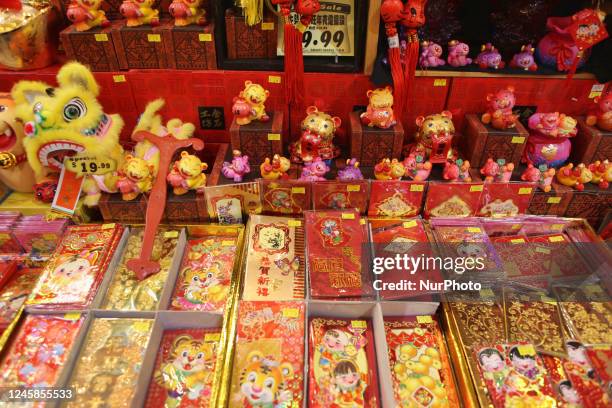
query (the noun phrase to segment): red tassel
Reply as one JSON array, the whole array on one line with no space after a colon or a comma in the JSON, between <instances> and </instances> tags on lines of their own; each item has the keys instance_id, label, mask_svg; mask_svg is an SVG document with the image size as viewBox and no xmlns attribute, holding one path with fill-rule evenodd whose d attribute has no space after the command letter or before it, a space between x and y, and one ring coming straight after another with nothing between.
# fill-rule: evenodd
<instances>
[{"instance_id":1,"label":"red tassel","mask_svg":"<svg viewBox=\"0 0 612 408\"><path fill-rule=\"evenodd\" d=\"M22 4L21 0L0 0L0 8L5 8L18 11L22 9Z\"/></svg>"},{"instance_id":2,"label":"red tassel","mask_svg":"<svg viewBox=\"0 0 612 408\"><path fill-rule=\"evenodd\" d=\"M416 32L408 34L406 52L404 58L404 76L406 97L406 101L410 100L414 86L415 73L420 51L418 37Z\"/></svg>"},{"instance_id":3,"label":"red tassel","mask_svg":"<svg viewBox=\"0 0 612 408\"><path fill-rule=\"evenodd\" d=\"M404 77L402 68L400 51L399 47L390 47L388 51L388 58L391 70L392 80L393 78L394 98L394 105L393 107L395 115L399 118L401 118L404 110L404 105L405 97L404 92L405 88L404 85Z\"/></svg>"},{"instance_id":4,"label":"red tassel","mask_svg":"<svg viewBox=\"0 0 612 408\"><path fill-rule=\"evenodd\" d=\"M285 17L284 34L284 58L285 80L288 102L291 104L296 102L296 89L297 73L299 69L299 65L298 61L302 59L302 54L301 43L298 39L299 34L295 28L291 23L288 16ZM296 47L297 40L299 42Z\"/></svg>"}]
</instances>

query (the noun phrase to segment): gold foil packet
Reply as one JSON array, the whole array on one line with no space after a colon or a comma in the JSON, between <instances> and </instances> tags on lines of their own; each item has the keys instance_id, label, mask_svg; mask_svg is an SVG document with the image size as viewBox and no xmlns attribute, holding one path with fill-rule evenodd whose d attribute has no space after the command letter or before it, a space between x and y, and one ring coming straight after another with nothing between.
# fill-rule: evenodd
<instances>
[{"instance_id":1,"label":"gold foil packet","mask_svg":"<svg viewBox=\"0 0 612 408\"><path fill-rule=\"evenodd\" d=\"M598 299L598 297L575 288L563 287L556 287L554 290L559 300L559 304L563 320L568 331L568 337L579 341L584 344L612 344L612 302L608 301L589 301L589 299Z\"/></svg>"},{"instance_id":2,"label":"gold foil packet","mask_svg":"<svg viewBox=\"0 0 612 408\"><path fill-rule=\"evenodd\" d=\"M66 402L61 406L79 408L106 407L121 408L130 406L134 395L137 390L136 386L141 366L150 336L153 323L153 319L105 318L98 318L93 320L69 382L68 386L73 388L77 397L72 401Z\"/></svg>"},{"instance_id":3,"label":"gold foil packet","mask_svg":"<svg viewBox=\"0 0 612 408\"><path fill-rule=\"evenodd\" d=\"M161 268L159 272L149 276L143 280L139 280L134 272L129 269L126 264L131 259L137 258L140 254L143 238L143 229L136 229L131 231L121 261L115 271L102 304L101 309L118 310L147 311L156 309L159 303L161 293L168 278L180 233L178 230L158 230L155 240L152 255L152 259L159 262Z\"/></svg>"}]
</instances>

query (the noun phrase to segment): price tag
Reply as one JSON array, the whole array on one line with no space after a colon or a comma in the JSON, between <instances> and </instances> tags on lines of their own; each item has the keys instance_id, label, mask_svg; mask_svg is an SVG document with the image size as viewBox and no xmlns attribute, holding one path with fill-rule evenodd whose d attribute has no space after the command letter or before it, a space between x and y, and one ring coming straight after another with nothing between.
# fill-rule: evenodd
<instances>
[{"instance_id":1,"label":"price tag","mask_svg":"<svg viewBox=\"0 0 612 408\"><path fill-rule=\"evenodd\" d=\"M281 82L281 77L276 75L269 75L268 78L268 82L271 83L280 84Z\"/></svg>"},{"instance_id":2,"label":"price tag","mask_svg":"<svg viewBox=\"0 0 612 408\"><path fill-rule=\"evenodd\" d=\"M104 224L100 227L104 230L107 229L111 229L115 227L116 224L114 223L107 223L105 224Z\"/></svg>"},{"instance_id":3,"label":"price tag","mask_svg":"<svg viewBox=\"0 0 612 408\"><path fill-rule=\"evenodd\" d=\"M433 87L445 87L447 83L446 79L436 79L435 78Z\"/></svg>"},{"instance_id":4,"label":"price tag","mask_svg":"<svg viewBox=\"0 0 612 408\"><path fill-rule=\"evenodd\" d=\"M278 133L268 133L267 135L268 141L280 141L281 139L281 135Z\"/></svg>"},{"instance_id":5,"label":"price tag","mask_svg":"<svg viewBox=\"0 0 612 408\"><path fill-rule=\"evenodd\" d=\"M521 228L521 224L513 224L511 227L512 230L517 230Z\"/></svg>"},{"instance_id":6,"label":"price tag","mask_svg":"<svg viewBox=\"0 0 612 408\"><path fill-rule=\"evenodd\" d=\"M69 320L77 320L81 317L81 313L67 313L64 315L64 319Z\"/></svg>"},{"instance_id":7,"label":"price tag","mask_svg":"<svg viewBox=\"0 0 612 408\"><path fill-rule=\"evenodd\" d=\"M421 316L416 316L417 322L422 324L433 323L433 321L432 316L428 315L419 315Z\"/></svg>"},{"instance_id":8,"label":"price tag","mask_svg":"<svg viewBox=\"0 0 612 408\"><path fill-rule=\"evenodd\" d=\"M589 96L589 99L592 99L596 97L601 96L603 91L605 87L605 84L594 84L591 89Z\"/></svg>"},{"instance_id":9,"label":"price tag","mask_svg":"<svg viewBox=\"0 0 612 408\"><path fill-rule=\"evenodd\" d=\"M471 233L480 233L483 231L478 227L467 227L467 231Z\"/></svg>"},{"instance_id":10,"label":"price tag","mask_svg":"<svg viewBox=\"0 0 612 408\"><path fill-rule=\"evenodd\" d=\"M160 34L148 34L147 37L148 42L161 42L161 38Z\"/></svg>"},{"instance_id":11,"label":"price tag","mask_svg":"<svg viewBox=\"0 0 612 408\"><path fill-rule=\"evenodd\" d=\"M200 33L198 37L200 42L208 42L212 41L212 34L210 33Z\"/></svg>"},{"instance_id":12,"label":"price tag","mask_svg":"<svg viewBox=\"0 0 612 408\"><path fill-rule=\"evenodd\" d=\"M514 244L518 244L527 242L524 240L526 239L521 238L517 238L515 239L511 239L510 242Z\"/></svg>"},{"instance_id":13,"label":"price tag","mask_svg":"<svg viewBox=\"0 0 612 408\"><path fill-rule=\"evenodd\" d=\"M223 240L221 244L221 245L225 247L232 246L235 244L235 241L231 240Z\"/></svg>"},{"instance_id":14,"label":"price tag","mask_svg":"<svg viewBox=\"0 0 612 408\"><path fill-rule=\"evenodd\" d=\"M205 342L218 342L220 339L220 333L206 333L204 339Z\"/></svg>"},{"instance_id":15,"label":"price tag","mask_svg":"<svg viewBox=\"0 0 612 408\"><path fill-rule=\"evenodd\" d=\"M602 95L602 92L600 91L591 91L588 97L589 99L593 99Z\"/></svg>"},{"instance_id":16,"label":"price tag","mask_svg":"<svg viewBox=\"0 0 612 408\"><path fill-rule=\"evenodd\" d=\"M482 192L483 190L483 185L474 185L470 186L470 192Z\"/></svg>"},{"instance_id":17,"label":"price tag","mask_svg":"<svg viewBox=\"0 0 612 408\"><path fill-rule=\"evenodd\" d=\"M551 230L559 231L563 230L564 225L562 224L552 224L551 226Z\"/></svg>"},{"instance_id":18,"label":"price tag","mask_svg":"<svg viewBox=\"0 0 612 408\"><path fill-rule=\"evenodd\" d=\"M360 225L364 225L366 224L366 220L363 218L362 217L359 221Z\"/></svg>"},{"instance_id":19,"label":"price tag","mask_svg":"<svg viewBox=\"0 0 612 408\"><path fill-rule=\"evenodd\" d=\"M489 288L483 288L485 289L481 289L479 292L481 298L486 299L494 298L495 296L494 292Z\"/></svg>"},{"instance_id":20,"label":"price tag","mask_svg":"<svg viewBox=\"0 0 612 408\"><path fill-rule=\"evenodd\" d=\"M351 322L351 326L354 328L362 329L366 329L367 327L367 322L364 320L354 320L352 321Z\"/></svg>"},{"instance_id":21,"label":"price tag","mask_svg":"<svg viewBox=\"0 0 612 408\"><path fill-rule=\"evenodd\" d=\"M546 254L550 254L550 250L547 248L541 247L537 246L539 247L536 247L535 251L541 253Z\"/></svg>"},{"instance_id":22,"label":"price tag","mask_svg":"<svg viewBox=\"0 0 612 408\"><path fill-rule=\"evenodd\" d=\"M410 187L410 191L413 192L420 192L424 191L424 184L412 184Z\"/></svg>"},{"instance_id":23,"label":"price tag","mask_svg":"<svg viewBox=\"0 0 612 408\"><path fill-rule=\"evenodd\" d=\"M347 192L359 192L360 190L360 185L347 185Z\"/></svg>"},{"instance_id":24,"label":"price tag","mask_svg":"<svg viewBox=\"0 0 612 408\"><path fill-rule=\"evenodd\" d=\"M132 326L135 331L144 332L148 331L149 330L151 326L151 322L149 321L141 321L143 320L134 322L133 326Z\"/></svg>"},{"instance_id":25,"label":"price tag","mask_svg":"<svg viewBox=\"0 0 612 408\"><path fill-rule=\"evenodd\" d=\"M300 227L302 224L300 220L290 219L288 221L288 226L291 227Z\"/></svg>"},{"instance_id":26,"label":"price tag","mask_svg":"<svg viewBox=\"0 0 612 408\"><path fill-rule=\"evenodd\" d=\"M267 31L274 30L274 26L275 26L273 22L262 22L261 24L261 28L263 31Z\"/></svg>"},{"instance_id":27,"label":"price tag","mask_svg":"<svg viewBox=\"0 0 612 408\"><path fill-rule=\"evenodd\" d=\"M113 81L116 83L121 83L126 82L126 80L125 75L113 75Z\"/></svg>"},{"instance_id":28,"label":"price tag","mask_svg":"<svg viewBox=\"0 0 612 408\"><path fill-rule=\"evenodd\" d=\"M342 219L350 220L354 220L355 218L355 214L353 213L342 213Z\"/></svg>"},{"instance_id":29,"label":"price tag","mask_svg":"<svg viewBox=\"0 0 612 408\"><path fill-rule=\"evenodd\" d=\"M297 308L283 308L282 311L283 317L288 318L298 318L299 316L299 309Z\"/></svg>"},{"instance_id":30,"label":"price tag","mask_svg":"<svg viewBox=\"0 0 612 408\"><path fill-rule=\"evenodd\" d=\"M102 175L114 171L117 165L116 161L110 158L90 156L78 154L74 156L64 158L64 166L66 170L79 175Z\"/></svg>"},{"instance_id":31,"label":"price tag","mask_svg":"<svg viewBox=\"0 0 612 408\"><path fill-rule=\"evenodd\" d=\"M172 231L166 231L164 234L164 238L177 238L179 234L178 231L174 230Z\"/></svg>"},{"instance_id":32,"label":"price tag","mask_svg":"<svg viewBox=\"0 0 612 408\"><path fill-rule=\"evenodd\" d=\"M544 295L541 296L541 301L545 303L553 305L557 305L557 301L554 299Z\"/></svg>"},{"instance_id":33,"label":"price tag","mask_svg":"<svg viewBox=\"0 0 612 408\"><path fill-rule=\"evenodd\" d=\"M57 235L52 233L46 233L42 235L42 238L45 240L52 241L50 240L55 240L57 239Z\"/></svg>"},{"instance_id":34,"label":"price tag","mask_svg":"<svg viewBox=\"0 0 612 408\"><path fill-rule=\"evenodd\" d=\"M415 220L413 220L409 221L403 222L403 228L407 228L406 229L415 227L417 224Z\"/></svg>"},{"instance_id":35,"label":"price tag","mask_svg":"<svg viewBox=\"0 0 612 408\"><path fill-rule=\"evenodd\" d=\"M532 188L530 187L523 187L525 188L520 188L518 194L520 195L524 195L531 194L532 190Z\"/></svg>"},{"instance_id":36,"label":"price tag","mask_svg":"<svg viewBox=\"0 0 612 408\"><path fill-rule=\"evenodd\" d=\"M559 204L561 200L561 197L550 197L547 199L547 203L550 204Z\"/></svg>"},{"instance_id":37,"label":"price tag","mask_svg":"<svg viewBox=\"0 0 612 408\"><path fill-rule=\"evenodd\" d=\"M305 194L305 187L292 187L291 189L291 193L294 194Z\"/></svg>"},{"instance_id":38,"label":"price tag","mask_svg":"<svg viewBox=\"0 0 612 408\"><path fill-rule=\"evenodd\" d=\"M525 355L532 356L536 354L536 352L534 346L530 344L526 345L518 345L517 348L519 352L521 355Z\"/></svg>"},{"instance_id":39,"label":"price tag","mask_svg":"<svg viewBox=\"0 0 612 408\"><path fill-rule=\"evenodd\" d=\"M514 136L513 138L512 136L511 143L514 144L523 144L525 141L525 137L523 136Z\"/></svg>"},{"instance_id":40,"label":"price tag","mask_svg":"<svg viewBox=\"0 0 612 408\"><path fill-rule=\"evenodd\" d=\"M554 243L555 242L562 242L564 241L564 237L562 236L551 236L553 237L549 237L549 241Z\"/></svg>"},{"instance_id":41,"label":"price tag","mask_svg":"<svg viewBox=\"0 0 612 408\"><path fill-rule=\"evenodd\" d=\"M98 33L94 35L96 43L97 42L107 42L108 40L108 35L105 33Z\"/></svg>"}]
</instances>

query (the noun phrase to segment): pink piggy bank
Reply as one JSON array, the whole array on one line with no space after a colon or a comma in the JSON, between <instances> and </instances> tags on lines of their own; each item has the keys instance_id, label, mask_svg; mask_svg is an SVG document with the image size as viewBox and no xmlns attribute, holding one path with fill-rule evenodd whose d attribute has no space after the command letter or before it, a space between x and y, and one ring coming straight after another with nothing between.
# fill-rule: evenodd
<instances>
[{"instance_id":1,"label":"pink piggy bank","mask_svg":"<svg viewBox=\"0 0 612 408\"><path fill-rule=\"evenodd\" d=\"M530 43L521 47L521 52L514 55L510 63L510 67L515 68L521 69L527 71L536 71L538 67L534 59L534 54L535 50Z\"/></svg>"},{"instance_id":2,"label":"pink piggy bank","mask_svg":"<svg viewBox=\"0 0 612 408\"><path fill-rule=\"evenodd\" d=\"M326 180L324 176L331 168L318 156L314 161L309 162L305 164L300 177L300 180L309 181L324 181Z\"/></svg>"},{"instance_id":3,"label":"pink piggy bank","mask_svg":"<svg viewBox=\"0 0 612 408\"><path fill-rule=\"evenodd\" d=\"M447 62L454 67L459 67L468 65L472 63L472 59L468 57L470 49L466 43L460 42L456 40L453 40L448 43L449 50L449 54L447 58Z\"/></svg>"},{"instance_id":4,"label":"pink piggy bank","mask_svg":"<svg viewBox=\"0 0 612 408\"><path fill-rule=\"evenodd\" d=\"M498 51L491 43L487 43L481 47L481 53L477 57L474 62L476 64L482 69L486 69L490 68L495 69L499 69L504 68L505 64L502 59L501 55Z\"/></svg>"},{"instance_id":5,"label":"pink piggy bank","mask_svg":"<svg viewBox=\"0 0 612 408\"><path fill-rule=\"evenodd\" d=\"M443 51L442 47L438 43L425 41L421 45L422 49L421 54L419 60L420 67L427 68L441 66L445 65L445 61L441 58Z\"/></svg>"}]
</instances>

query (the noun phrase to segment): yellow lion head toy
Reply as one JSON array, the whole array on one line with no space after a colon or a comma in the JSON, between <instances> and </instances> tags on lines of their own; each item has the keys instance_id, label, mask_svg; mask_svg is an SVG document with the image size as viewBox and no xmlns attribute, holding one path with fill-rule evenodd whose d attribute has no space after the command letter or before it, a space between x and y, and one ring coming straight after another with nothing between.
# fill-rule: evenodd
<instances>
[{"instance_id":1,"label":"yellow lion head toy","mask_svg":"<svg viewBox=\"0 0 612 408\"><path fill-rule=\"evenodd\" d=\"M336 129L340 127L341 123L341 119L338 117L333 117L325 112L319 111L317 107L313 106L308 107L306 112L307 114L306 118L302 122L302 130L316 134L325 139L331 140L335 133Z\"/></svg>"},{"instance_id":2,"label":"yellow lion head toy","mask_svg":"<svg viewBox=\"0 0 612 408\"><path fill-rule=\"evenodd\" d=\"M35 81L20 81L12 88L12 96L16 104L16 117L24 123L25 138L23 142L28 160L37 177L41 178L52 172L57 172L62 168L64 156L85 153L100 157L109 157L120 163L123 150L119 143L119 135L124 123L118 114L109 115L105 113L97 99L100 89L92 73L84 66L76 62L71 62L64 65L57 74L58 87Z\"/></svg>"},{"instance_id":3,"label":"yellow lion head toy","mask_svg":"<svg viewBox=\"0 0 612 408\"><path fill-rule=\"evenodd\" d=\"M384 88L380 88L373 90L368 90L367 95L369 99L369 105L373 108L379 109L384 108L392 108L394 100L391 88L388 85Z\"/></svg>"},{"instance_id":4,"label":"yellow lion head toy","mask_svg":"<svg viewBox=\"0 0 612 408\"><path fill-rule=\"evenodd\" d=\"M279 363L268 357L264 357L264 354L258 351L253 351L248 355L246 365L242 371L239 380L240 390L247 402L253 406L272 406L276 400L280 399L285 401L291 398L291 392L287 390L288 386L287 381L293 377L293 367L289 362Z\"/></svg>"}]
</instances>

